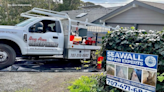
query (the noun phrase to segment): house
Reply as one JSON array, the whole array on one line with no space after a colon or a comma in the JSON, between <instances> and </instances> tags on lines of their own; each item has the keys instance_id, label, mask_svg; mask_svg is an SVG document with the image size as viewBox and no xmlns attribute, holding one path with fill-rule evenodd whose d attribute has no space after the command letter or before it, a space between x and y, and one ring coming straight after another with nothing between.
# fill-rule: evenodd
<instances>
[{"instance_id":1,"label":"house","mask_svg":"<svg viewBox=\"0 0 164 92\"><path fill-rule=\"evenodd\" d=\"M58 3L63 4L63 0L54 0L52 1Z\"/></svg>"},{"instance_id":2,"label":"house","mask_svg":"<svg viewBox=\"0 0 164 92\"><path fill-rule=\"evenodd\" d=\"M92 22L95 23L100 23L100 20L106 23L106 25L109 25L114 27L118 25L120 25L122 27L129 27L133 26L137 29L152 30L163 30L164 24L164 3L159 3L143 1L134 0L134 1L113 11L109 13L94 21Z\"/></svg>"},{"instance_id":3,"label":"house","mask_svg":"<svg viewBox=\"0 0 164 92\"><path fill-rule=\"evenodd\" d=\"M100 18L113 11L117 9L118 8L120 7L114 7L106 8L100 5L89 5L91 4L84 6L77 10L65 11L61 11L67 13L71 19L73 19L81 21L86 21L87 18L88 22L92 22ZM103 32L101 33L102 32L99 32L98 39L99 43L97 44L100 45L102 44L100 43L102 40L102 35L104 36L108 30L103 29ZM87 30L87 36L92 37L96 36L95 35L94 33L95 33L94 31L98 32L96 31L98 30L94 30L90 31L92 30ZM82 29L80 33L84 33L85 35L85 28L83 31ZM95 28L91 26L90 28L89 26L89 29L93 29ZM72 28L72 30L77 30L74 28ZM99 30L103 28L99 28L98 28ZM105 30L106 32L104 32L104 31ZM103 34L104 33L105 33L105 34Z\"/></svg>"}]
</instances>

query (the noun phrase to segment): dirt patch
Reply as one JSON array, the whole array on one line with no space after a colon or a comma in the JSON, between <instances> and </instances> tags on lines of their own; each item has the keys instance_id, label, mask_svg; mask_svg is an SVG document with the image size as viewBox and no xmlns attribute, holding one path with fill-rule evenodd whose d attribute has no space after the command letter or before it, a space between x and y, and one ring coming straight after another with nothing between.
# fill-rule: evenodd
<instances>
[{"instance_id":1,"label":"dirt patch","mask_svg":"<svg viewBox=\"0 0 164 92\"><path fill-rule=\"evenodd\" d=\"M82 76L89 76L95 74L100 74L98 73L73 73L75 72L69 73L27 73L29 72L23 73L16 73L4 72L0 72L0 92L17 92L15 91L25 90L31 92L68 92L70 91L66 88L70 85L71 85L71 81L73 81L77 79Z\"/></svg>"}]
</instances>

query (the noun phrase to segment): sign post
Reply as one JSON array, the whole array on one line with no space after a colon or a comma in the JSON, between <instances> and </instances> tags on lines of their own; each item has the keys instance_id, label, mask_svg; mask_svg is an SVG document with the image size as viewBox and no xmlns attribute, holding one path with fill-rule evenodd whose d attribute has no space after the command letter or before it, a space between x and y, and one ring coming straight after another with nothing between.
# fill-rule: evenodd
<instances>
[{"instance_id":1,"label":"sign post","mask_svg":"<svg viewBox=\"0 0 164 92\"><path fill-rule=\"evenodd\" d=\"M134 92L155 92L156 90L157 69L158 60L158 56L156 55L145 54L133 53L126 52L112 51L107 51L106 61L107 67L106 65L107 75L106 84L116 87L125 91Z\"/></svg>"}]
</instances>

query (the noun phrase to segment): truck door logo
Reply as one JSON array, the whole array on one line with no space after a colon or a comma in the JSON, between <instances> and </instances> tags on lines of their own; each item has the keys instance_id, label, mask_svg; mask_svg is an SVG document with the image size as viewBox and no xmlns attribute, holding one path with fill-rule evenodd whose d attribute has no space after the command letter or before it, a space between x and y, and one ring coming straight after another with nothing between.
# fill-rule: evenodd
<instances>
[{"instance_id":1,"label":"truck door logo","mask_svg":"<svg viewBox=\"0 0 164 92\"><path fill-rule=\"evenodd\" d=\"M42 37L37 38L39 39L35 38L32 38L34 37L30 36L29 41L29 46L33 46L42 47L58 47L58 43L52 42L47 42L47 40L42 38Z\"/></svg>"}]
</instances>

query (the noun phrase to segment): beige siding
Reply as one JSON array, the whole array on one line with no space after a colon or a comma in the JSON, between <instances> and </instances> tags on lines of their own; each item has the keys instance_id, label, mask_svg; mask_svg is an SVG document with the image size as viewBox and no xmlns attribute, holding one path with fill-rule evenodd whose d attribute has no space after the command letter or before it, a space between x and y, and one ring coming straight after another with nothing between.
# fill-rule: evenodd
<instances>
[{"instance_id":1,"label":"beige siding","mask_svg":"<svg viewBox=\"0 0 164 92\"><path fill-rule=\"evenodd\" d=\"M140 25L139 24L138 29L143 29L148 31L149 30L153 30L162 31L164 27L164 24L163 26L161 25L162 26L154 25Z\"/></svg>"},{"instance_id":2,"label":"beige siding","mask_svg":"<svg viewBox=\"0 0 164 92\"><path fill-rule=\"evenodd\" d=\"M107 26L117 27L115 26L119 25L121 27L129 27L129 28L135 25L131 24L108 24Z\"/></svg>"},{"instance_id":3,"label":"beige siding","mask_svg":"<svg viewBox=\"0 0 164 92\"><path fill-rule=\"evenodd\" d=\"M133 8L131 9L112 18L106 21L106 22L115 23L134 23L132 24L136 23L140 23L153 24L164 24L164 15L155 11L139 6L135 8Z\"/></svg>"}]
</instances>

